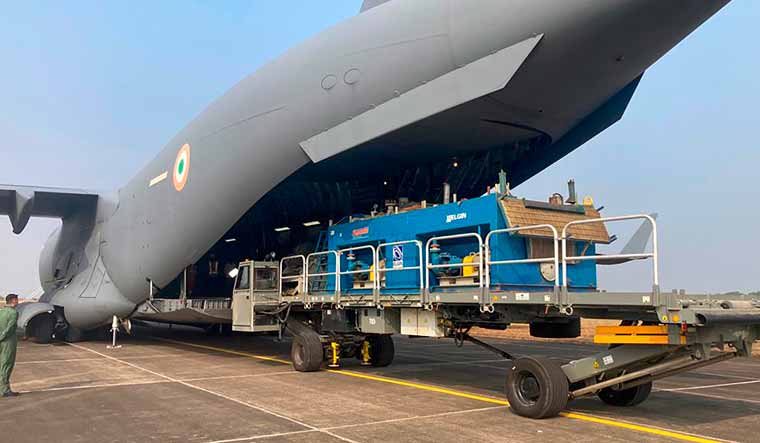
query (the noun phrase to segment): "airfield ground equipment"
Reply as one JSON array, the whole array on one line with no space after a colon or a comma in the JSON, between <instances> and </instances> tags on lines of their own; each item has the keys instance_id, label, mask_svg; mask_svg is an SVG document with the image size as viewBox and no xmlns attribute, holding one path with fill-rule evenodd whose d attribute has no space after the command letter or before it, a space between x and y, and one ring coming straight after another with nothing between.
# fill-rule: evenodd
<instances>
[{"instance_id":1,"label":"airfield ground equipment","mask_svg":"<svg viewBox=\"0 0 760 443\"><path fill-rule=\"evenodd\" d=\"M316 371L325 364L336 369L347 358L357 358L362 365L388 366L394 358L392 334L469 340L513 361L506 378L506 395L515 414L541 419L557 415L571 399L594 394L611 406L632 406L647 400L654 380L737 357L749 357L760 330L760 305L754 301L717 300L704 296L659 290L657 222L651 215L602 217L590 199L577 203L573 185L567 203L557 194L547 203L512 197L502 176L501 183L483 197L439 205L420 204L408 210L393 209L383 214L356 218L328 227L326 249L309 254L284 257L278 262L241 262L233 294L233 330L251 332L273 332L285 327L293 334L292 362L297 371ZM606 350L574 361L562 362L552 359L512 355L468 335L471 328L504 329L515 323L528 323L532 336L550 338L578 338L581 318L620 320L619 326L597 327L594 343L609 346ZM644 292L604 292L597 287L597 266L622 263L648 259L652 266L651 290ZM614 242L606 226L639 219L651 230L652 248L607 255L597 254L597 246Z\"/></svg>"}]
</instances>

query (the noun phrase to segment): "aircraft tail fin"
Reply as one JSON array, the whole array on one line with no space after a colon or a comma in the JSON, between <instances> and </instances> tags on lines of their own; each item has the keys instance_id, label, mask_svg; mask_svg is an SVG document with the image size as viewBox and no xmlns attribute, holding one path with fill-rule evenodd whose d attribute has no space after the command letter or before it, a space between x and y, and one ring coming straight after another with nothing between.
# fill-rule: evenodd
<instances>
[{"instance_id":1,"label":"aircraft tail fin","mask_svg":"<svg viewBox=\"0 0 760 443\"><path fill-rule=\"evenodd\" d=\"M81 210L86 210L94 209L98 199L98 194L82 190L8 185L0 185L0 215L9 215L14 234L19 234L25 229L31 217L59 218L64 219Z\"/></svg>"},{"instance_id":2,"label":"aircraft tail fin","mask_svg":"<svg viewBox=\"0 0 760 443\"><path fill-rule=\"evenodd\" d=\"M364 0L360 12L361 13L380 5L389 1L391 0Z\"/></svg>"},{"instance_id":3,"label":"aircraft tail fin","mask_svg":"<svg viewBox=\"0 0 760 443\"><path fill-rule=\"evenodd\" d=\"M649 222L645 220L633 235L626 245L622 249L619 254L621 255L642 254L646 252L646 248L651 238L652 238L653 228ZM638 259L626 258L605 258L602 254L597 261L597 265L616 265L626 263ZM656 220L658 216L658 213L654 213L650 216Z\"/></svg>"},{"instance_id":4,"label":"aircraft tail fin","mask_svg":"<svg viewBox=\"0 0 760 443\"><path fill-rule=\"evenodd\" d=\"M633 235L627 244L621 249L621 254L640 254L645 252L647 244L648 244L652 236L653 229L651 224L645 220ZM650 216L656 220L659 214L655 213Z\"/></svg>"}]
</instances>

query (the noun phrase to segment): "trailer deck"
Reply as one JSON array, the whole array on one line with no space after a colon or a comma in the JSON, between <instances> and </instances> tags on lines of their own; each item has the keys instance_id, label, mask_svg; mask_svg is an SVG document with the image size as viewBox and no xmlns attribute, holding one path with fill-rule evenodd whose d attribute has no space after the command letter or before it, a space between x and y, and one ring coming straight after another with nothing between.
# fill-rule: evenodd
<instances>
[{"instance_id":1,"label":"trailer deck","mask_svg":"<svg viewBox=\"0 0 760 443\"><path fill-rule=\"evenodd\" d=\"M594 394L611 406L636 407L648 398L655 380L752 354L752 343L760 336L760 301L715 299L683 293L661 293L659 281L657 223L652 215L601 217L591 200L576 205L573 181L568 205L556 194L549 203L521 200L509 194L503 173L497 191L474 199L399 212L398 208L328 227L326 250L282 258L279 263L246 261L240 265L233 293L233 330L244 332L281 332L285 326L295 336L290 356L297 371L314 372L325 366L340 369L342 360L358 358L364 366L386 367L395 359L392 335L451 338L460 344L467 340L511 360L512 350L497 348L469 337L470 328L505 329L515 323L528 323L533 337L572 338L579 336L581 318L617 319L621 325L598 330L594 341L608 346L602 351L567 362L532 356L516 358L506 372L506 393L513 413L537 419L557 416L570 400ZM613 293L598 290L596 266L621 264L636 260L652 261L651 292ZM623 249L619 254L598 254L597 245L613 242L606 225L635 220L644 221L640 232L651 232L652 251Z\"/></svg>"},{"instance_id":2,"label":"trailer deck","mask_svg":"<svg viewBox=\"0 0 760 443\"><path fill-rule=\"evenodd\" d=\"M504 373L510 363L466 342L461 349L448 340L398 338L395 364L385 368L361 367L358 361L346 362L343 370L308 374L296 373L289 365L290 337L279 343L262 336L206 337L199 329L162 327L148 330L136 326L134 337L118 337L122 348L108 351L106 339L69 345L39 345L22 341L13 387L27 394L4 402L0 423L9 442L62 441L189 441L193 442L248 441L405 441L537 441L574 439L581 435L590 442L629 441L655 442L668 441L754 441L760 426L760 360L735 360L658 381L649 401L638 408L610 408L594 397L572 401L562 417L537 422L506 413L503 398ZM550 356L566 361L600 351L602 346L573 343L545 343L488 338L488 343L513 350L518 355Z\"/></svg>"}]
</instances>

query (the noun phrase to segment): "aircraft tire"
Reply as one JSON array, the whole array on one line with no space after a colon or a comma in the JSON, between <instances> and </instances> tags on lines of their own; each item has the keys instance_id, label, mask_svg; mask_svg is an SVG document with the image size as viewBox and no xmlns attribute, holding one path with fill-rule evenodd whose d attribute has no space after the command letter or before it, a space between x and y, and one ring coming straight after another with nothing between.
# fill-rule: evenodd
<instances>
[{"instance_id":1,"label":"aircraft tire","mask_svg":"<svg viewBox=\"0 0 760 443\"><path fill-rule=\"evenodd\" d=\"M633 407L645 401L651 393L652 387L652 382L650 382L626 389L620 390L614 390L610 388L605 388L599 392L598 397L605 403L612 406L625 407Z\"/></svg>"},{"instance_id":2,"label":"aircraft tire","mask_svg":"<svg viewBox=\"0 0 760 443\"><path fill-rule=\"evenodd\" d=\"M524 357L514 360L512 368L507 372L506 387L506 393L512 412L520 416L536 419L542 419L556 416L567 406L569 390L569 383L558 362L547 358Z\"/></svg>"},{"instance_id":3,"label":"aircraft tire","mask_svg":"<svg viewBox=\"0 0 760 443\"><path fill-rule=\"evenodd\" d=\"M54 337L53 337L55 330L55 317L47 315L39 315L31 320L29 328L30 330L29 337L30 335L37 344L48 344L52 342Z\"/></svg>"}]
</instances>

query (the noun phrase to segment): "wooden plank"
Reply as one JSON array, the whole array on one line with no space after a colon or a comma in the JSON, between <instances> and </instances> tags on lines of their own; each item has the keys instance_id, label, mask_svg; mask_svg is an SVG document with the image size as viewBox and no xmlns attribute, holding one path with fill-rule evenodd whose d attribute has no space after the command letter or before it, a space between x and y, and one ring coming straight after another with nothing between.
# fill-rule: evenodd
<instances>
[{"instance_id":1,"label":"wooden plank","mask_svg":"<svg viewBox=\"0 0 760 443\"><path fill-rule=\"evenodd\" d=\"M525 200L513 198L505 198L500 201L510 227L550 224L560 233L566 224L572 221L595 219L600 217L600 213L590 206L583 207L583 213L557 210L526 207ZM604 223L594 223L571 226L568 231L572 239L606 244L609 243L609 236ZM521 231L516 235L551 238L551 232L545 228L532 230Z\"/></svg>"}]
</instances>

